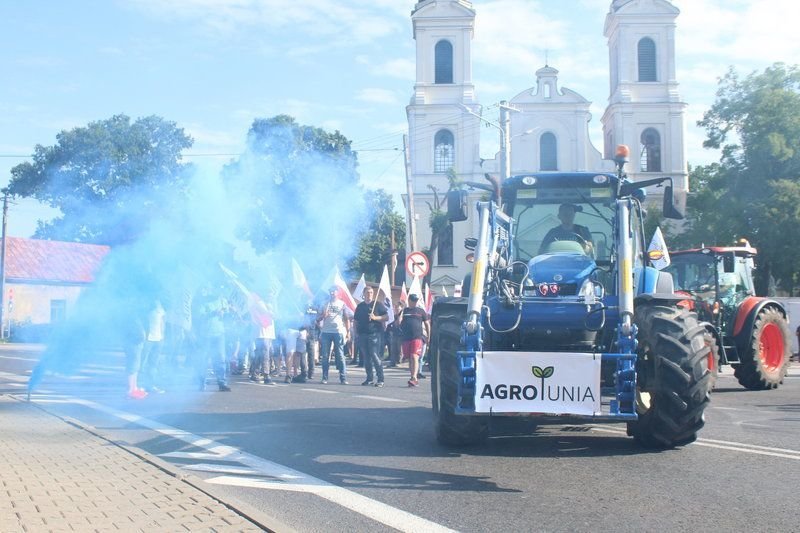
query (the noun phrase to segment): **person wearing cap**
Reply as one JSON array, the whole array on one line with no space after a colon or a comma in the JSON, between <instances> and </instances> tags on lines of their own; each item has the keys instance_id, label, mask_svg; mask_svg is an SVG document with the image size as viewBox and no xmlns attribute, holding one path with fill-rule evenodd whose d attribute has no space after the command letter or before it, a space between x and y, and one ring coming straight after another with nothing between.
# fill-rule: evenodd
<instances>
[{"instance_id":1,"label":"person wearing cap","mask_svg":"<svg viewBox=\"0 0 800 533\"><path fill-rule=\"evenodd\" d=\"M345 304L338 296L338 289L335 285L329 289L330 300L324 306L319 309L318 316L321 321L320 336L322 376L321 384L327 384L330 364L330 351L332 346L334 350L335 361L339 374L340 383L346 386L346 366L344 358L344 342L348 332L348 321L345 312Z\"/></svg>"},{"instance_id":2,"label":"person wearing cap","mask_svg":"<svg viewBox=\"0 0 800 533\"><path fill-rule=\"evenodd\" d=\"M593 254L593 246L591 234L587 227L574 223L576 213L582 210L581 206L569 203L564 203L559 206L558 215L561 224L549 230L543 240L539 250L539 254L547 253L548 246L555 241L569 241L578 242L583 248L587 255Z\"/></svg>"},{"instance_id":3,"label":"person wearing cap","mask_svg":"<svg viewBox=\"0 0 800 533\"><path fill-rule=\"evenodd\" d=\"M408 306L401 313L399 319L400 329L402 333L402 349L403 357L409 359L409 366L411 377L408 382L409 387L418 387L419 361L424 344L424 340L428 335L428 316L425 310L418 306L419 296L416 294L410 294L408 298Z\"/></svg>"}]
</instances>

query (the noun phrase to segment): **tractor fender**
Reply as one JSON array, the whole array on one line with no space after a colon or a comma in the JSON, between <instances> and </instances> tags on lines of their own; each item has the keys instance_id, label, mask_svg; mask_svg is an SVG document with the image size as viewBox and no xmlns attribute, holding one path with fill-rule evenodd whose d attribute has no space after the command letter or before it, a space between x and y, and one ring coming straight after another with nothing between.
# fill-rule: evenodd
<instances>
[{"instance_id":1,"label":"tractor fender","mask_svg":"<svg viewBox=\"0 0 800 533\"><path fill-rule=\"evenodd\" d=\"M782 304L775 300L763 297L754 297L752 296L745 299L741 304L738 309L734 323L733 335L734 341L738 349L743 350L749 345L751 337L753 333L755 318L764 308L773 307L786 318L786 311Z\"/></svg>"}]
</instances>

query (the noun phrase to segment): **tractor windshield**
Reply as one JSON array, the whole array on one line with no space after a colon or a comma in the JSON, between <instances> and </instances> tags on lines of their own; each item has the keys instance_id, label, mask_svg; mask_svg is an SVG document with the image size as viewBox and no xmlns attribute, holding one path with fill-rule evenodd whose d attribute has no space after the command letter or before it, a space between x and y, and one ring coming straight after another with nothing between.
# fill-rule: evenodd
<instances>
[{"instance_id":1,"label":"tractor windshield","mask_svg":"<svg viewBox=\"0 0 800 533\"><path fill-rule=\"evenodd\" d=\"M547 187L536 189L518 189L512 215L517 225L514 242L516 259L526 261L536 256L549 253L571 253L582 254L592 257L599 263L608 262L613 251L612 221L614 217L614 205L611 188Z\"/></svg>"},{"instance_id":2,"label":"tractor windshield","mask_svg":"<svg viewBox=\"0 0 800 533\"><path fill-rule=\"evenodd\" d=\"M750 268L748 264L749 259L744 257L736 257L733 263L734 269L730 272L725 271L722 258L712 253L690 253L673 256L671 265L665 269L673 275L676 289L689 292L700 299L710 303L716 299L717 283L719 287L719 300L726 304L734 305L753 293L752 279L749 274Z\"/></svg>"}]
</instances>

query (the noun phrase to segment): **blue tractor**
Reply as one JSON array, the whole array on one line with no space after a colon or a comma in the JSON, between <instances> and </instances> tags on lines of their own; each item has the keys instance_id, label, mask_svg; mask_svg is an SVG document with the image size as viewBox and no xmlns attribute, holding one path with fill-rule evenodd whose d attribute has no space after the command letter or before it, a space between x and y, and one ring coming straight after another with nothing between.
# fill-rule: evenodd
<instances>
[{"instance_id":1,"label":"blue tractor","mask_svg":"<svg viewBox=\"0 0 800 533\"><path fill-rule=\"evenodd\" d=\"M712 385L705 329L694 312L678 305L686 296L675 295L671 274L654 269L644 241L644 187L663 186L665 217L682 218L673 205L671 178L659 178L633 183L623 173L628 148L619 147L615 173L543 173L514 176L502 183L467 185L486 190L486 200L477 203L479 236L465 240L466 247L474 251L473 273L465 278L461 297L437 298L431 313L431 349L432 401L437 439L446 446L472 444L488 438L490 420L495 417L530 416L542 421L626 421L628 434L647 448L668 448L692 443L702 427ZM448 193L448 217L454 222L468 219L467 190L453 190Z\"/></svg>"}]
</instances>

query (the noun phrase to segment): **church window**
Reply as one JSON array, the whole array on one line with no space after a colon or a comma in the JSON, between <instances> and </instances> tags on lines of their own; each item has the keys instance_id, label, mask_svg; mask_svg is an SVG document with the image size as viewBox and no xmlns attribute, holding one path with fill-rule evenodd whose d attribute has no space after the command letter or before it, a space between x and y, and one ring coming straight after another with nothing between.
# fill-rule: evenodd
<instances>
[{"instance_id":1,"label":"church window","mask_svg":"<svg viewBox=\"0 0 800 533\"><path fill-rule=\"evenodd\" d=\"M453 83L453 46L449 41L441 40L435 45L435 84L449 84Z\"/></svg>"},{"instance_id":2,"label":"church window","mask_svg":"<svg viewBox=\"0 0 800 533\"><path fill-rule=\"evenodd\" d=\"M540 170L545 171L553 171L558 170L557 145L557 140L554 134L550 132L545 132L540 139Z\"/></svg>"},{"instance_id":3,"label":"church window","mask_svg":"<svg viewBox=\"0 0 800 533\"><path fill-rule=\"evenodd\" d=\"M653 82L657 81L656 57L656 47L655 43L651 38L645 37L640 40L638 44L638 70L640 82Z\"/></svg>"},{"instance_id":4,"label":"church window","mask_svg":"<svg viewBox=\"0 0 800 533\"><path fill-rule=\"evenodd\" d=\"M436 133L434 140L434 172L439 173L447 173L454 165L455 158L454 141L454 135L448 130L441 130Z\"/></svg>"},{"instance_id":5,"label":"church window","mask_svg":"<svg viewBox=\"0 0 800 533\"><path fill-rule=\"evenodd\" d=\"M437 251L437 263L441 266L448 266L453 265L453 226L449 222L448 225L440 230Z\"/></svg>"},{"instance_id":6,"label":"church window","mask_svg":"<svg viewBox=\"0 0 800 533\"><path fill-rule=\"evenodd\" d=\"M653 128L646 128L641 135L641 144L640 167L642 172L661 172L661 144L659 132Z\"/></svg>"}]
</instances>

